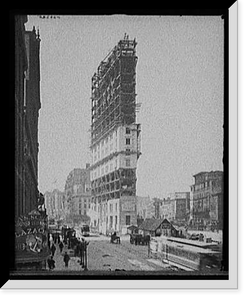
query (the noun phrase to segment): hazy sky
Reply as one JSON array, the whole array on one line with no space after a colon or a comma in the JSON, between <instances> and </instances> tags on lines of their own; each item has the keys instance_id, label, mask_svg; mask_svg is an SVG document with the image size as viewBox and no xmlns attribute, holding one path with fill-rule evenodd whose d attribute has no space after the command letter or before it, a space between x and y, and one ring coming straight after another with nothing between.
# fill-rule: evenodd
<instances>
[{"instance_id":1,"label":"hazy sky","mask_svg":"<svg viewBox=\"0 0 249 300\"><path fill-rule=\"evenodd\" d=\"M142 153L137 164L137 196L165 197L169 192L182 191L190 191L190 186L193 182L193 175L201 171L223 170L222 158L223 152L223 20L218 16L119 16L60 16L60 19L42 19L37 16L30 16L25 28L31 31L33 26L39 27L41 42L41 107L39 117L39 138L38 175L39 189L42 193L55 188L63 190L67 176L73 168L84 168L86 163L90 161L90 155L91 89L91 78L101 61L126 33L132 39L136 37L138 62L136 71L137 79L136 89L137 101L143 103L137 117L137 122L141 124L141 141Z\"/></svg>"}]
</instances>

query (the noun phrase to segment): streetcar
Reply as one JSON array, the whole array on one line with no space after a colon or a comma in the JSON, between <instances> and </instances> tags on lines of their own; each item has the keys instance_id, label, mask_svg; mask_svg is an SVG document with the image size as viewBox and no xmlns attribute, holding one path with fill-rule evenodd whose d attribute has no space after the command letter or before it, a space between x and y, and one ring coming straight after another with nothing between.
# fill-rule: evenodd
<instances>
[{"instance_id":1,"label":"streetcar","mask_svg":"<svg viewBox=\"0 0 249 300\"><path fill-rule=\"evenodd\" d=\"M174 241L171 241L166 238L162 237L152 238L149 249L151 254L162 260L162 262L169 264L172 263L178 265L180 269L186 269L184 270L194 271L211 272L220 270L221 262L221 252L206 248L185 244L181 244Z\"/></svg>"}]
</instances>

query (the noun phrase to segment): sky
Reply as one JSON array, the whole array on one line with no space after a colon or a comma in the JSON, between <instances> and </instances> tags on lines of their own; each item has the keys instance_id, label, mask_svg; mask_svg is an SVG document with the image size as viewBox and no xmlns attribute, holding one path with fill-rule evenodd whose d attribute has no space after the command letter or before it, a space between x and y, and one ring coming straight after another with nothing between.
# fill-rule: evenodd
<instances>
[{"instance_id":1,"label":"sky","mask_svg":"<svg viewBox=\"0 0 249 300\"><path fill-rule=\"evenodd\" d=\"M39 144L38 165L38 187L41 192L51 191L56 188L63 191L68 174L75 168L85 168L86 163L90 162L91 88L91 78L100 63L112 48L123 38L125 33L132 39L136 38L138 59L136 71L136 84L137 102L141 103L140 111L137 115L137 123L141 124L141 154L137 166L137 195L164 198L170 193L181 191L190 191L190 185L194 182L193 175L202 171L223 170L222 158L223 154L223 121L224 107L223 88L223 62L224 20L219 16L127 16L121 15L103 16L74 16L64 15L54 19L47 18L43 19L33 15L28 17L25 30L32 30L33 26L39 29L41 41L40 59L41 73L41 108L39 112L38 137Z\"/></svg>"}]
</instances>

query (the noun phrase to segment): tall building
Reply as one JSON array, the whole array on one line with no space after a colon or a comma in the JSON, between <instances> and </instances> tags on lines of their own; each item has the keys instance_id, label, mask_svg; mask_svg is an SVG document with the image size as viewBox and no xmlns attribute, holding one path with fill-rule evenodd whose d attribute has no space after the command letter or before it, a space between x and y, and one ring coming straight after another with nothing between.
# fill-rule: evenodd
<instances>
[{"instance_id":1,"label":"tall building","mask_svg":"<svg viewBox=\"0 0 249 300\"><path fill-rule=\"evenodd\" d=\"M191 214L193 219L192 218L192 223L194 226L201 227L214 226L222 229L223 225L223 171L212 171L210 172L201 172L193 176L194 178L194 183L191 187L192 197L192 210Z\"/></svg>"},{"instance_id":2,"label":"tall building","mask_svg":"<svg viewBox=\"0 0 249 300\"><path fill-rule=\"evenodd\" d=\"M28 20L27 16L17 15L15 17L15 232L13 232L15 239L14 245L15 251L13 269L38 269L45 268L45 263L49 254L47 239L47 219L46 210L44 210L44 198L38 189L38 125L39 109L41 108L40 97L40 38L34 27L32 31L25 31L25 24Z\"/></svg>"},{"instance_id":3,"label":"tall building","mask_svg":"<svg viewBox=\"0 0 249 300\"><path fill-rule=\"evenodd\" d=\"M32 31L25 31L25 24L27 21L27 16L15 16L15 217L17 218L22 215L24 215L37 208L39 199L38 182L38 125L39 109L41 108L40 97L40 38L34 27Z\"/></svg>"},{"instance_id":4,"label":"tall building","mask_svg":"<svg viewBox=\"0 0 249 300\"><path fill-rule=\"evenodd\" d=\"M24 159L24 135L23 131L24 125L24 80L26 71L28 66L27 59L25 41L25 24L27 21L27 15L23 16L15 16L15 217L17 218L22 215L26 213L24 194L23 196L24 184L24 171L23 167Z\"/></svg>"},{"instance_id":5,"label":"tall building","mask_svg":"<svg viewBox=\"0 0 249 300\"><path fill-rule=\"evenodd\" d=\"M27 69L25 73L24 84L24 105L23 109L24 117L24 125L23 129L24 135L24 186L24 204L26 209L26 213L36 208L37 207L38 189L38 153L39 149L38 138L38 127L39 109L41 108L40 95L40 37L33 26L33 31L25 31L25 41L27 60Z\"/></svg>"},{"instance_id":6,"label":"tall building","mask_svg":"<svg viewBox=\"0 0 249 300\"><path fill-rule=\"evenodd\" d=\"M90 175L89 164L87 164L85 169L77 168L73 169L69 174L66 181L65 186L66 210L66 217L67 221L73 221L77 222L84 221L89 221L89 212L91 200L91 194Z\"/></svg>"},{"instance_id":7,"label":"tall building","mask_svg":"<svg viewBox=\"0 0 249 300\"><path fill-rule=\"evenodd\" d=\"M91 144L90 146L92 158L90 172L92 199L92 207L96 208L97 221L95 218L98 229L101 233L105 234L110 230L115 230L121 233L126 233L126 228L132 224L136 224L136 219L137 215L136 208L136 174L137 162L140 155L140 139L141 125L136 123L136 113L138 106L136 103L136 66L137 62L136 49L137 41L128 39L128 35L124 37L104 59L98 67L97 71L92 78L92 94L91 99L92 103L91 112L92 116L91 129Z\"/></svg>"}]
</instances>

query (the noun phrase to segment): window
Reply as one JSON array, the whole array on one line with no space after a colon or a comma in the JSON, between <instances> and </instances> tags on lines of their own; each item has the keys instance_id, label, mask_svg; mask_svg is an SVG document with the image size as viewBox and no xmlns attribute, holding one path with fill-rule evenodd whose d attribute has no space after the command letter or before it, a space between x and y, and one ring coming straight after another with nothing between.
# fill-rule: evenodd
<instances>
[{"instance_id":1,"label":"window","mask_svg":"<svg viewBox=\"0 0 249 300\"><path fill-rule=\"evenodd\" d=\"M126 138L126 145L130 145L130 138Z\"/></svg>"},{"instance_id":2,"label":"window","mask_svg":"<svg viewBox=\"0 0 249 300\"><path fill-rule=\"evenodd\" d=\"M126 215L126 225L130 225L130 215Z\"/></svg>"},{"instance_id":3,"label":"window","mask_svg":"<svg viewBox=\"0 0 249 300\"><path fill-rule=\"evenodd\" d=\"M126 151L125 155L130 155L130 149L126 149Z\"/></svg>"},{"instance_id":4,"label":"window","mask_svg":"<svg viewBox=\"0 0 249 300\"><path fill-rule=\"evenodd\" d=\"M126 134L130 134L130 128L126 128Z\"/></svg>"},{"instance_id":5,"label":"window","mask_svg":"<svg viewBox=\"0 0 249 300\"><path fill-rule=\"evenodd\" d=\"M126 159L126 167L130 167L130 159Z\"/></svg>"}]
</instances>

